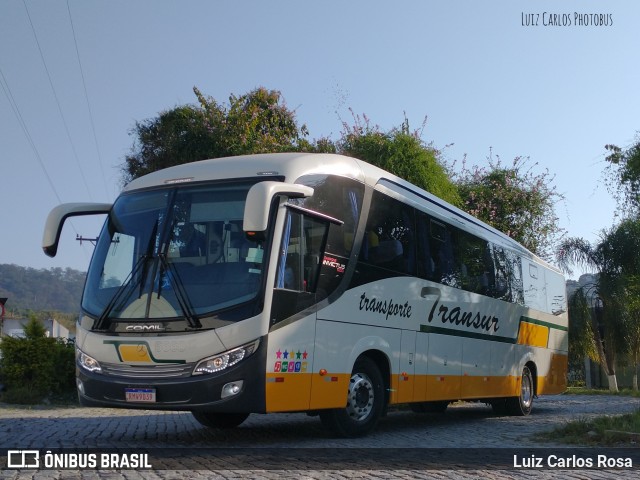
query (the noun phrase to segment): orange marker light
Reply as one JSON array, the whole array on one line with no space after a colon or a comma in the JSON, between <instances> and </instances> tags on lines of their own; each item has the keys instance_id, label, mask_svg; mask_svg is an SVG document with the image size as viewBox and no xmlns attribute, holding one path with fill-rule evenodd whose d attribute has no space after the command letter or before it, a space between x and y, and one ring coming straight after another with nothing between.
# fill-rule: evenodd
<instances>
[{"instance_id":1,"label":"orange marker light","mask_svg":"<svg viewBox=\"0 0 640 480\"><path fill-rule=\"evenodd\" d=\"M328 375L326 374L328 373L326 369L320 369L319 371L319 375L322 376Z\"/></svg>"}]
</instances>

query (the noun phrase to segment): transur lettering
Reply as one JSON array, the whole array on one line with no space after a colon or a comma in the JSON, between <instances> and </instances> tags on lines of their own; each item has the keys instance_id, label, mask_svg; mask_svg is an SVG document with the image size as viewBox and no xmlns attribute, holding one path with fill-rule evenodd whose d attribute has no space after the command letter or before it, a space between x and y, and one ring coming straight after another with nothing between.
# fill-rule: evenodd
<instances>
[{"instance_id":1,"label":"transur lettering","mask_svg":"<svg viewBox=\"0 0 640 480\"><path fill-rule=\"evenodd\" d=\"M442 322L474 328L480 330L497 332L499 329L499 319L491 315L485 315L480 312L464 311L459 307L450 308L444 305L439 305L439 299L434 302L427 321L431 323L435 317L439 317Z\"/></svg>"}]
</instances>

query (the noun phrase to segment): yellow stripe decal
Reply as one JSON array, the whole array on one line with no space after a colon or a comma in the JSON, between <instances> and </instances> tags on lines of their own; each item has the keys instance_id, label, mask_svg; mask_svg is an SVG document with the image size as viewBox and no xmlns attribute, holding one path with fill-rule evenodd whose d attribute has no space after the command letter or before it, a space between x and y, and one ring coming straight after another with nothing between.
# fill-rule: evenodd
<instances>
[{"instance_id":1,"label":"yellow stripe decal","mask_svg":"<svg viewBox=\"0 0 640 480\"><path fill-rule=\"evenodd\" d=\"M520 389L521 376L457 375L412 375L392 374L390 381L391 388L390 397L390 404L445 400L456 400L518 396ZM303 411L345 407L350 375L342 373L328 373L324 375L309 373L267 373L266 381L267 412ZM538 394L554 394L563 392L566 388L567 355L553 353L549 373L536 378Z\"/></svg>"}]
</instances>

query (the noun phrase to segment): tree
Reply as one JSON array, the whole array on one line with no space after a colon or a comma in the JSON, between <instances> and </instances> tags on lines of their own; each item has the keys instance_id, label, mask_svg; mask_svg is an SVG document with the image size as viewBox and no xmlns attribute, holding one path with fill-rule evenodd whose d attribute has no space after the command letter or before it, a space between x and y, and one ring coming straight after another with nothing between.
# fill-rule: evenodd
<instances>
[{"instance_id":1,"label":"tree","mask_svg":"<svg viewBox=\"0 0 640 480\"><path fill-rule=\"evenodd\" d=\"M640 354L640 258L637 254L640 250L640 218L627 218L611 229L608 239L610 247L610 253L616 268L615 280L620 304L620 313L622 324L622 330L625 341L625 353L634 368L633 381L633 389L638 391L638 380L637 370Z\"/></svg>"},{"instance_id":2,"label":"tree","mask_svg":"<svg viewBox=\"0 0 640 480\"><path fill-rule=\"evenodd\" d=\"M298 144L301 139L309 134L306 125L299 127L295 118L295 112L288 109L285 104L279 91L257 88L246 94L240 96L230 95L228 107L220 104L211 97L206 97L194 86L194 91L205 117L205 126L214 138L218 138L223 150L223 156L229 156L256 153L267 153L299 150Z\"/></svg>"},{"instance_id":3,"label":"tree","mask_svg":"<svg viewBox=\"0 0 640 480\"><path fill-rule=\"evenodd\" d=\"M594 310L595 299L588 288L580 288L574 291L568 298L569 336L569 359L570 371L572 371L574 365L578 369L578 365L582 364L586 356L594 361L598 362L599 358L594 339L594 331L597 327L596 318Z\"/></svg>"},{"instance_id":4,"label":"tree","mask_svg":"<svg viewBox=\"0 0 640 480\"><path fill-rule=\"evenodd\" d=\"M307 140L308 131L305 125L299 126L294 112L287 107L280 92L259 87L241 96L230 95L228 105L221 104L211 97L207 97L194 87L198 105L183 105L160 113L157 117L136 123L131 133L135 138L131 153L126 157L123 169L123 178L126 183L142 175L171 166L205 159L254 153L297 151L332 151L333 145L325 138L312 143Z\"/></svg>"},{"instance_id":5,"label":"tree","mask_svg":"<svg viewBox=\"0 0 640 480\"><path fill-rule=\"evenodd\" d=\"M59 342L55 339L46 337L46 330L33 315L24 327L25 338L4 337L0 343L0 374L7 390L2 395L2 400L11 403L26 403L31 404L38 403L51 394L58 394L68 392L75 387L74 345Z\"/></svg>"},{"instance_id":6,"label":"tree","mask_svg":"<svg viewBox=\"0 0 640 480\"><path fill-rule=\"evenodd\" d=\"M553 257L553 246L562 238L564 231L558 224L558 218L555 212L555 205L564 198L553 185L553 176L547 171L537 174L527 164L527 158L517 156L510 165L504 165L498 156L495 161L490 154L487 167L474 166L470 168L463 162L462 171L455 176L455 182L459 190L464 209L468 212L511 237L539 256L548 260Z\"/></svg>"},{"instance_id":7,"label":"tree","mask_svg":"<svg viewBox=\"0 0 640 480\"><path fill-rule=\"evenodd\" d=\"M564 240L560 245L557 255L558 264L566 271L571 272L569 265L576 264L586 265L598 271L598 279L596 284L590 287L588 292L582 290L578 296L574 295L569 305L569 316L578 322L576 327L583 327L573 331L581 338L584 343L591 343L590 357L599 363L606 373L610 391L618 391L616 372L616 360L618 351L624 349L624 341L619 333L622 329L620 316L614 315L618 309L619 304L616 300L616 293L608 267L609 261L606 255L607 250L604 237L600 243L593 246L584 239L572 237Z\"/></svg>"},{"instance_id":8,"label":"tree","mask_svg":"<svg viewBox=\"0 0 640 480\"><path fill-rule=\"evenodd\" d=\"M637 255L640 244L640 220L628 219L611 229L603 231L599 242L593 245L581 238L568 238L561 243L557 253L558 262L564 270L570 273L570 266L575 264L594 268L598 273L597 282L593 289L594 298L597 302L592 312L592 328L583 332L592 343L597 354L597 358L607 374L610 390L617 391L617 381L615 375L617 361L620 356L626 354L631 357L636 366L640 349L640 306L636 296L640 290L640 260Z\"/></svg>"},{"instance_id":9,"label":"tree","mask_svg":"<svg viewBox=\"0 0 640 480\"><path fill-rule=\"evenodd\" d=\"M140 122L136 122L135 126L130 134L136 136L131 153L125 158L124 175L124 183L151 172L181 163L191 162L221 155L223 150L219 140L211 134L206 125L204 112L193 106L181 106L167 111L161 112L158 117Z\"/></svg>"},{"instance_id":10,"label":"tree","mask_svg":"<svg viewBox=\"0 0 640 480\"><path fill-rule=\"evenodd\" d=\"M337 146L340 153L360 159L386 170L455 205L460 205L460 198L455 185L451 182L447 169L439 159L439 153L433 146L425 144L422 139L419 131L411 132L406 118L400 128L394 128L384 133L378 126L372 126L366 115L362 118L354 115L354 125L343 124L342 136Z\"/></svg>"},{"instance_id":11,"label":"tree","mask_svg":"<svg viewBox=\"0 0 640 480\"><path fill-rule=\"evenodd\" d=\"M610 144L604 147L610 153L606 158L608 164L605 168L604 177L607 188L617 202L620 211L625 215L636 215L640 213L640 132L636 134L635 143L626 149Z\"/></svg>"}]
</instances>

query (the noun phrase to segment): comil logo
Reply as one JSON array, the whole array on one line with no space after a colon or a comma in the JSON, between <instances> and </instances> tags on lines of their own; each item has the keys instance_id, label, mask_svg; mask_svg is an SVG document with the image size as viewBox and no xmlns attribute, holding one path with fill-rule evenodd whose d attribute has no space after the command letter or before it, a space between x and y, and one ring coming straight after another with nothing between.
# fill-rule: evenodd
<instances>
[{"instance_id":1,"label":"comil logo","mask_svg":"<svg viewBox=\"0 0 640 480\"><path fill-rule=\"evenodd\" d=\"M7 468L40 468L40 452L37 450L8 450L8 457Z\"/></svg>"}]
</instances>

